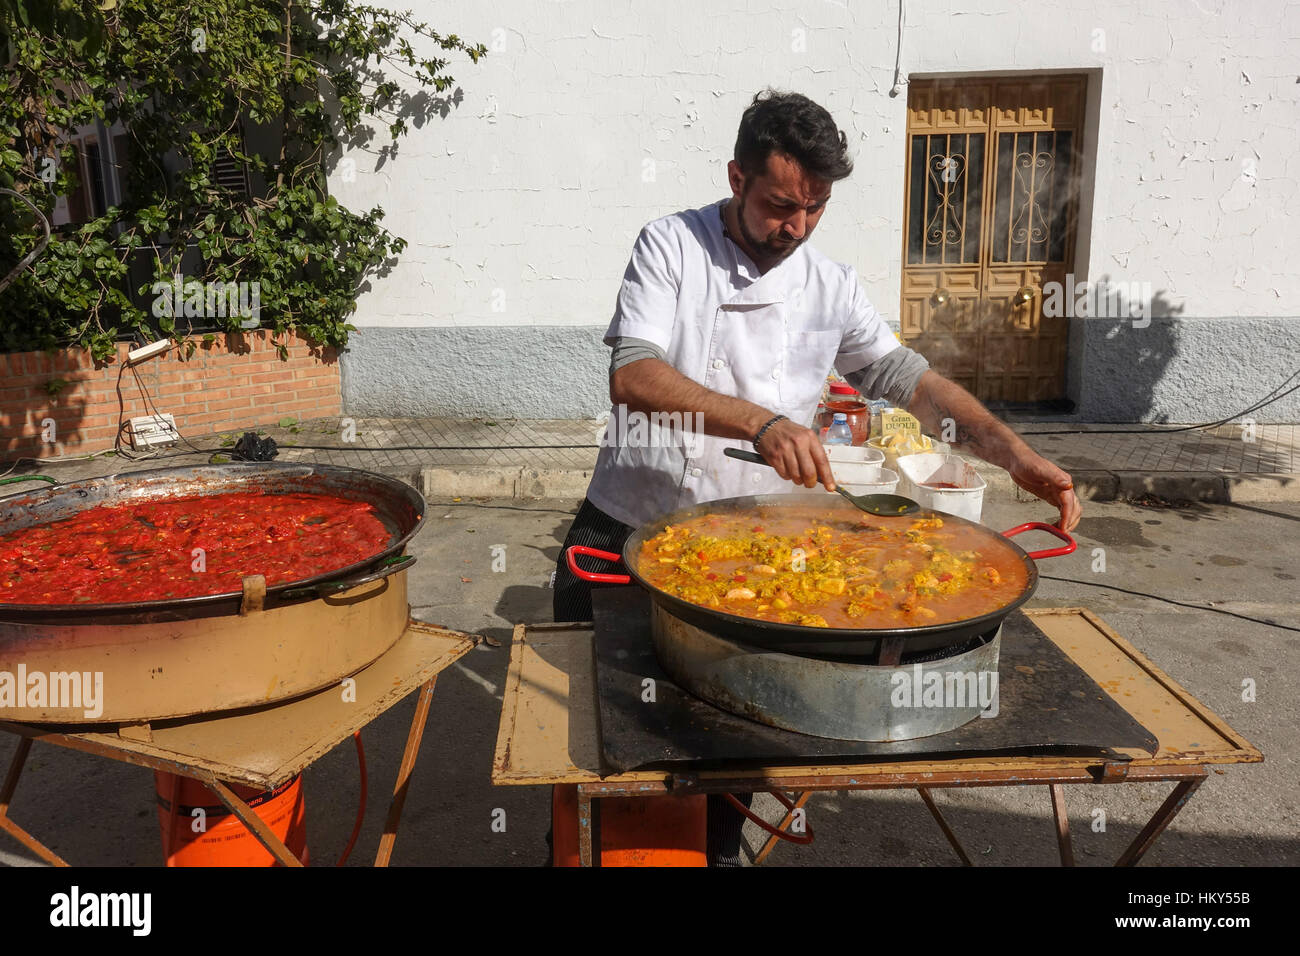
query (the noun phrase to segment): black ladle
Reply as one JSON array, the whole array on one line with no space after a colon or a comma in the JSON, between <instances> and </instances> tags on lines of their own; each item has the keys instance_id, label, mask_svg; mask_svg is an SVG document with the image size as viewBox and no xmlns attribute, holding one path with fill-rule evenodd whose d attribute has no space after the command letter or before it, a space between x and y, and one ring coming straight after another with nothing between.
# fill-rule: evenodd
<instances>
[{"instance_id":1,"label":"black ladle","mask_svg":"<svg viewBox=\"0 0 1300 956\"><path fill-rule=\"evenodd\" d=\"M835 490L861 511L878 516L896 516L912 514L920 510L920 505L911 499L900 495L888 494L853 495L837 483ZM725 456L751 463L772 467L762 456L753 452L729 447L724 449Z\"/></svg>"}]
</instances>

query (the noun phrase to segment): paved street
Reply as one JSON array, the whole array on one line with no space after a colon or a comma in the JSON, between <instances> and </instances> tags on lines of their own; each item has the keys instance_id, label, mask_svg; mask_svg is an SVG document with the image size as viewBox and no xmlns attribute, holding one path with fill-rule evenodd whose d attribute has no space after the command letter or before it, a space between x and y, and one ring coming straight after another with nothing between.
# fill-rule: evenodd
<instances>
[{"instance_id":1,"label":"paved street","mask_svg":"<svg viewBox=\"0 0 1300 956\"><path fill-rule=\"evenodd\" d=\"M414 541L411 598L416 617L494 638L501 646L482 644L440 678L393 863L541 865L546 858L547 790L491 787L489 777L513 622L550 620L548 577L576 500L430 499L427 525ZM1288 631L1100 587L1044 579L1034 606L1088 606L1265 753L1267 762L1214 773L1147 857L1144 865L1300 864L1300 817L1296 798L1300 639ZM1076 554L1041 563L1043 574L1226 609L1299 628L1300 503L1198 504L1176 509L1087 501ZM161 858L151 773L37 744L14 802L14 818L74 863L156 865ZM781 846L767 864L952 865L957 861L914 792L817 795L809 806L817 841L809 848ZM1055 847L1046 787L938 792L936 799L978 865L1055 864ZM1170 784L1066 788L1077 858L1083 866L1111 863L1168 793ZM305 776L312 863L332 865L351 831L357 791L356 754L349 742L320 760ZM372 857L414 702L411 698L371 725L365 735L371 796L366 824L351 863L359 866ZM1048 517L1045 507L991 494L984 521L995 528ZM23 865L32 857L14 842L0 837L0 863ZM506 544L506 571L493 573L491 545ZM1109 825L1101 834L1089 828L1096 808L1105 809ZM506 810L507 832L491 832L493 809ZM1257 682L1257 702L1242 702L1244 678ZM1096 547L1105 548L1106 572L1091 571ZM0 736L0 766L14 750L13 738Z\"/></svg>"}]
</instances>

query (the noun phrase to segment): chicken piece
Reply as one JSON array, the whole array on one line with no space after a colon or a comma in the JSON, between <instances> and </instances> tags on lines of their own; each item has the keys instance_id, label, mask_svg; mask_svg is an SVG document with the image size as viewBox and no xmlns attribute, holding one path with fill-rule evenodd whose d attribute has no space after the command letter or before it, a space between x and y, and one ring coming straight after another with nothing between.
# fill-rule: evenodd
<instances>
[{"instance_id":1,"label":"chicken piece","mask_svg":"<svg viewBox=\"0 0 1300 956\"><path fill-rule=\"evenodd\" d=\"M824 579L818 582L818 589L828 594L837 595L841 594L845 591L846 585L845 579L840 577L833 577Z\"/></svg>"}]
</instances>

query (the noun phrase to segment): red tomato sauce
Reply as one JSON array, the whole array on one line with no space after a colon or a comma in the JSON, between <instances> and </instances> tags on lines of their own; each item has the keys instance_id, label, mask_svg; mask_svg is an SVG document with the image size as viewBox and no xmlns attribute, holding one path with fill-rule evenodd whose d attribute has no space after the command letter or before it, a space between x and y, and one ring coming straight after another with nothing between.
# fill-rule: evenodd
<instances>
[{"instance_id":1,"label":"red tomato sauce","mask_svg":"<svg viewBox=\"0 0 1300 956\"><path fill-rule=\"evenodd\" d=\"M389 544L391 536L370 504L326 495L244 493L170 498L91 508L73 517L0 535L0 603L23 604L130 603L240 591L244 575L263 574L269 587L341 569L375 555Z\"/></svg>"}]
</instances>

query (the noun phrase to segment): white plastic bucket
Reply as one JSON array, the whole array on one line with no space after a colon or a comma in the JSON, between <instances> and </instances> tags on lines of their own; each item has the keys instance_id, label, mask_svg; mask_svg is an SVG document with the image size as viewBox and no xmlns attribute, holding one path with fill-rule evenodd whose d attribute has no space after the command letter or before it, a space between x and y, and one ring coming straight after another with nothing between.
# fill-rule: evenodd
<instances>
[{"instance_id":1,"label":"white plastic bucket","mask_svg":"<svg viewBox=\"0 0 1300 956\"><path fill-rule=\"evenodd\" d=\"M899 493L916 501L924 508L951 514L978 522L982 512L982 503L986 482L970 464L958 456L949 454L922 453L898 458L898 467L901 477ZM954 483L960 487L946 489L927 487L928 483Z\"/></svg>"},{"instance_id":2,"label":"white plastic bucket","mask_svg":"<svg viewBox=\"0 0 1300 956\"><path fill-rule=\"evenodd\" d=\"M877 480L879 469L884 460L884 455L879 449L866 446L839 446L831 445L824 448L837 483L848 484L859 482L873 482Z\"/></svg>"},{"instance_id":3,"label":"white plastic bucket","mask_svg":"<svg viewBox=\"0 0 1300 956\"><path fill-rule=\"evenodd\" d=\"M884 468L877 462L863 467L871 471L854 481L848 481L840 480L837 476L837 484L842 487L851 494L857 495L876 494L895 494L899 481L899 475L890 469ZM839 475L838 466L835 473Z\"/></svg>"}]
</instances>

